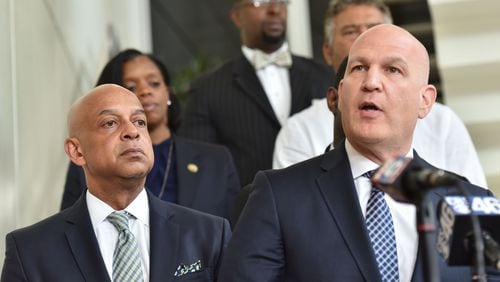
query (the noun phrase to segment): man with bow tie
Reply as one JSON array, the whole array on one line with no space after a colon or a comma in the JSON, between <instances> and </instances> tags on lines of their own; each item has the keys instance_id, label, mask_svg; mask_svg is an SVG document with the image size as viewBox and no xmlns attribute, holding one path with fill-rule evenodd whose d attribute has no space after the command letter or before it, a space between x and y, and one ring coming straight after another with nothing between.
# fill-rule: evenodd
<instances>
[{"instance_id":1,"label":"man with bow tie","mask_svg":"<svg viewBox=\"0 0 500 282\"><path fill-rule=\"evenodd\" d=\"M231 13L231 19L240 32L242 44L241 55L229 61L213 72L202 76L192 83L183 123L179 134L193 138L225 145L229 148L233 156L238 170L242 185L250 183L257 171L271 168L274 143L276 136L285 120L293 114L309 106L312 98L324 97L334 75L331 69L326 66L305 58L291 55L286 39L287 5L289 0L235 0Z\"/></svg>"}]
</instances>

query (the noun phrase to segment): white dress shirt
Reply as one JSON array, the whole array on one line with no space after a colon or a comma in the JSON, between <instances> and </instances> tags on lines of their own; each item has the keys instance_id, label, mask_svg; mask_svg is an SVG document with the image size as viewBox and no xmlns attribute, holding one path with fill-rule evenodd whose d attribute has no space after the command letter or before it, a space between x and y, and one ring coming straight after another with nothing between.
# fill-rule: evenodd
<instances>
[{"instance_id":1,"label":"white dress shirt","mask_svg":"<svg viewBox=\"0 0 500 282\"><path fill-rule=\"evenodd\" d=\"M112 279L112 273L113 255L118 237L118 232L114 226L106 219L108 215L115 211L112 207L93 195L87 189L86 196L87 204L91 221L109 277ZM149 281L149 271L150 267L149 256L150 245L149 228L149 205L145 188L140 193L129 206L123 209L136 218L129 218L129 228L138 242L141 254L141 263L144 277L144 281Z\"/></svg>"},{"instance_id":2,"label":"white dress shirt","mask_svg":"<svg viewBox=\"0 0 500 282\"><path fill-rule=\"evenodd\" d=\"M291 89L288 68L279 66L272 64L270 64L260 69L256 70L256 73L263 87L269 101L279 122L283 125L290 115L291 107ZM245 46L242 46L243 55L251 62L255 52L256 51ZM286 42L275 52L279 52L284 50L288 50L288 45Z\"/></svg>"},{"instance_id":3,"label":"white dress shirt","mask_svg":"<svg viewBox=\"0 0 500 282\"><path fill-rule=\"evenodd\" d=\"M427 116L417 121L413 142L413 146L420 157L436 167L456 173L465 177L473 184L487 188L486 178L470 136L465 126L458 116L448 107L436 102ZM326 148L333 140L334 117L327 107L326 98L319 100L313 100L312 105L304 110L290 117L280 131L275 142L273 161L273 168L282 168L313 157L323 154Z\"/></svg>"},{"instance_id":4,"label":"white dress shirt","mask_svg":"<svg viewBox=\"0 0 500 282\"><path fill-rule=\"evenodd\" d=\"M418 234L416 228L416 210L415 205L396 202L389 195L383 194L391 213L395 232L398 261L399 278L401 282L411 281L414 270L417 255L418 245ZM377 169L379 165L366 158L354 149L348 141L346 141L346 151L348 156L361 209L365 218L366 210L372 187L371 183L368 178L361 176L366 172ZM413 158L413 150L410 150L406 156Z\"/></svg>"}]
</instances>

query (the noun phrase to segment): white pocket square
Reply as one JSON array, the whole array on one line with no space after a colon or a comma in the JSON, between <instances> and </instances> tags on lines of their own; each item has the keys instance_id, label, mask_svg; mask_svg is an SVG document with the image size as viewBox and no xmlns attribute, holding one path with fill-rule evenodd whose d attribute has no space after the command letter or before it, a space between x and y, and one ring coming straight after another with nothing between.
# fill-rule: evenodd
<instances>
[{"instance_id":1,"label":"white pocket square","mask_svg":"<svg viewBox=\"0 0 500 282\"><path fill-rule=\"evenodd\" d=\"M185 274L197 272L202 270L201 260L197 260L197 261L188 265L185 265L181 263L177 268L175 273L174 274L175 277L177 277L185 275Z\"/></svg>"}]
</instances>

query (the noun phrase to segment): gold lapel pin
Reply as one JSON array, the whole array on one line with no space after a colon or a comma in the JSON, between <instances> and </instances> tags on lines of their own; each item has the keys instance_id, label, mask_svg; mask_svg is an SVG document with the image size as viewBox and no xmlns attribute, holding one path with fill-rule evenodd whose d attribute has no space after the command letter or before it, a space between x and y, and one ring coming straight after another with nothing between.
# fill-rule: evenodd
<instances>
[{"instance_id":1,"label":"gold lapel pin","mask_svg":"<svg viewBox=\"0 0 500 282\"><path fill-rule=\"evenodd\" d=\"M197 165L193 163L189 163L187 166L187 170L192 173L197 173L198 171L198 167Z\"/></svg>"}]
</instances>

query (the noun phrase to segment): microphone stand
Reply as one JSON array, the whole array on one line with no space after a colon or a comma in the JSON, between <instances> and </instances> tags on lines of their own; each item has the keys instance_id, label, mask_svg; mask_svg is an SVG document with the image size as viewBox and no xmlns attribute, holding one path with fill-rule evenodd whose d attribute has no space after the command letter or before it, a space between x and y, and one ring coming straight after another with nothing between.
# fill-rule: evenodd
<instances>
[{"instance_id":1,"label":"microphone stand","mask_svg":"<svg viewBox=\"0 0 500 282\"><path fill-rule=\"evenodd\" d=\"M435 251L436 248L435 243L435 235L436 229L435 214L432 202L428 198L428 192L425 192L415 203L417 211L417 227L419 242L419 251L422 255L423 261L424 281L429 282L440 282L440 276L437 257Z\"/></svg>"},{"instance_id":2,"label":"microphone stand","mask_svg":"<svg viewBox=\"0 0 500 282\"><path fill-rule=\"evenodd\" d=\"M477 282L487 282L486 276L487 278L485 267L485 260L484 256L485 254L485 250L483 238L480 224L478 216L474 214L473 209L469 200L471 195L468 192L464 187L462 183L457 183L457 187L462 194L466 197L470 212L470 218L472 227L473 247L472 270L472 281Z\"/></svg>"}]
</instances>

